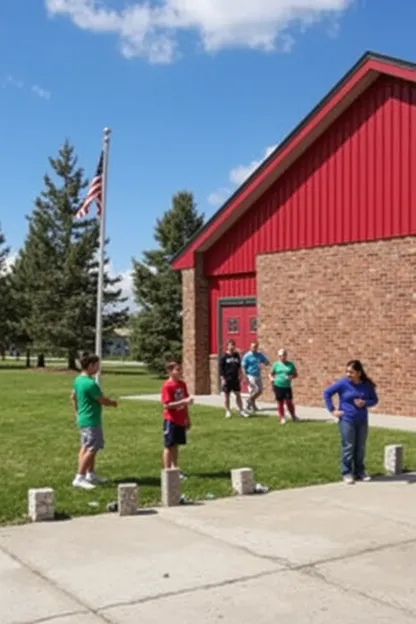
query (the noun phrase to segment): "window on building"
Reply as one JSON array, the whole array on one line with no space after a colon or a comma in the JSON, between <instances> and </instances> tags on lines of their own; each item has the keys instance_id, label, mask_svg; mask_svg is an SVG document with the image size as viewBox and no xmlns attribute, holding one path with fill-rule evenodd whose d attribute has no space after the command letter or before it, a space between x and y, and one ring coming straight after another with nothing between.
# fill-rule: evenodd
<instances>
[{"instance_id":1,"label":"window on building","mask_svg":"<svg viewBox=\"0 0 416 624\"><path fill-rule=\"evenodd\" d=\"M227 321L227 333L230 334L235 334L239 333L239 319L235 318L228 318Z\"/></svg>"},{"instance_id":2,"label":"window on building","mask_svg":"<svg viewBox=\"0 0 416 624\"><path fill-rule=\"evenodd\" d=\"M250 333L256 334L257 332L257 317L250 317L249 322L249 329Z\"/></svg>"}]
</instances>

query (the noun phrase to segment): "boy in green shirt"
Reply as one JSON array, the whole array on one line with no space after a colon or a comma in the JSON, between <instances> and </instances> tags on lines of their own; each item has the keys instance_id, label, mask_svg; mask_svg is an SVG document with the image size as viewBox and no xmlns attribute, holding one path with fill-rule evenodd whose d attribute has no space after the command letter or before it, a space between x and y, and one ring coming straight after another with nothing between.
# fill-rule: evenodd
<instances>
[{"instance_id":1,"label":"boy in green shirt","mask_svg":"<svg viewBox=\"0 0 416 624\"><path fill-rule=\"evenodd\" d=\"M285 403L293 421L297 422L299 420L295 413L295 409L293 401L292 382L298 375L294 363L287 359L287 351L281 348L278 353L278 360L273 364L270 376L273 386L274 392L278 406L278 416L281 424L285 424L286 420L284 412L284 407Z\"/></svg>"},{"instance_id":2,"label":"boy in green shirt","mask_svg":"<svg viewBox=\"0 0 416 624\"><path fill-rule=\"evenodd\" d=\"M81 360L81 374L75 378L71 395L71 402L80 432L81 447L79 452L78 465L78 471L72 483L73 487L90 490L94 488L96 484L104 483L105 479L98 477L95 473L95 458L98 451L104 448L104 442L102 424L102 406L117 407L117 402L105 397L94 378L99 369L100 361L97 355L84 354Z\"/></svg>"}]
</instances>

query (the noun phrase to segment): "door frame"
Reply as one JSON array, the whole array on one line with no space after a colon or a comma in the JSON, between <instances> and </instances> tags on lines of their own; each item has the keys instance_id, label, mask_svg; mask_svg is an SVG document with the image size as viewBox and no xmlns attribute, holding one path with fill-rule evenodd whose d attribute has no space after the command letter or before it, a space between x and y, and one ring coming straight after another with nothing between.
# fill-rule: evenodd
<instances>
[{"instance_id":1,"label":"door frame","mask_svg":"<svg viewBox=\"0 0 416 624\"><path fill-rule=\"evenodd\" d=\"M221 357L223 344L223 333L222 329L223 321L223 309L229 307L251 307L257 305L257 297L223 297L218 299L217 304L217 351L218 355L217 370L217 389L220 394L221 392L221 386L219 366L219 358Z\"/></svg>"}]
</instances>

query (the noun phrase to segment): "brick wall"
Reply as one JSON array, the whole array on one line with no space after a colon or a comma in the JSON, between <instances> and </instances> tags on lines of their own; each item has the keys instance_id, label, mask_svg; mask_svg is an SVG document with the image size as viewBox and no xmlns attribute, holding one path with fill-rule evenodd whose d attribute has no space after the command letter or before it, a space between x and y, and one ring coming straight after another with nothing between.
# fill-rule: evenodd
<instances>
[{"instance_id":1,"label":"brick wall","mask_svg":"<svg viewBox=\"0 0 416 624\"><path fill-rule=\"evenodd\" d=\"M270 358L275 358L279 347L285 346L298 367L300 377L294 384L295 401L301 405L322 406L322 390L328 384L344 374L346 361L353 358L361 359L376 382L380 397L379 412L416 416L416 237L313 249L258 256L257 261L257 283L259 326L259 338L262 348ZM270 384L266 383L265 399L271 399Z\"/></svg>"},{"instance_id":2,"label":"brick wall","mask_svg":"<svg viewBox=\"0 0 416 624\"><path fill-rule=\"evenodd\" d=\"M202 258L197 256L195 268L182 271L183 330L183 373L191 394L210 394L209 338L209 312L208 283L203 274Z\"/></svg>"},{"instance_id":3,"label":"brick wall","mask_svg":"<svg viewBox=\"0 0 416 624\"><path fill-rule=\"evenodd\" d=\"M212 353L210 356L210 393L214 394L218 394L218 355Z\"/></svg>"}]
</instances>

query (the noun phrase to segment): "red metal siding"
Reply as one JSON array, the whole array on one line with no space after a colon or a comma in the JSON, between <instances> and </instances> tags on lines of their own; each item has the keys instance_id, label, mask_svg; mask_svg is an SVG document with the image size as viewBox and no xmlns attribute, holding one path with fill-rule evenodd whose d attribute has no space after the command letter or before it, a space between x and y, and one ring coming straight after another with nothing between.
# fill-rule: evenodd
<instances>
[{"instance_id":1,"label":"red metal siding","mask_svg":"<svg viewBox=\"0 0 416 624\"><path fill-rule=\"evenodd\" d=\"M220 298L243 297L255 297L256 293L256 278L254 274L236 275L230 278L224 277L218 278L214 277L209 279L210 315L210 352L215 355L218 350L217 312L218 308L218 301Z\"/></svg>"},{"instance_id":2,"label":"red metal siding","mask_svg":"<svg viewBox=\"0 0 416 624\"><path fill-rule=\"evenodd\" d=\"M411 185L411 172L416 170L416 85L389 77L380 77L278 181L241 219L236 225L205 253L205 274L212 276L255 273L256 255L264 253L409 235L416 235L416 185Z\"/></svg>"}]
</instances>

